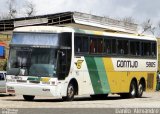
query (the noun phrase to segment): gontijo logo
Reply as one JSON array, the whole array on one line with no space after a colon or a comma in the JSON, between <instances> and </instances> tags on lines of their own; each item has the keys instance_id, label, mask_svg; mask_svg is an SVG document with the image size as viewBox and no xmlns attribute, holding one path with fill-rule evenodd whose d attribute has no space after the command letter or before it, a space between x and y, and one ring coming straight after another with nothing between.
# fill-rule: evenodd
<instances>
[{"instance_id":1,"label":"gontijo logo","mask_svg":"<svg viewBox=\"0 0 160 114\"><path fill-rule=\"evenodd\" d=\"M84 60L77 60L77 62L75 62L75 64L77 67L77 69L81 69L82 63Z\"/></svg>"}]
</instances>

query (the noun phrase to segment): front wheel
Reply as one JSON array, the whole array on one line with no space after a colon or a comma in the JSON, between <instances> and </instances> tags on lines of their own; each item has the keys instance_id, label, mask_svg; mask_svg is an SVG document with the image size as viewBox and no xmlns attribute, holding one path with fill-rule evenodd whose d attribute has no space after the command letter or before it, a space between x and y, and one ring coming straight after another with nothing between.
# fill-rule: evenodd
<instances>
[{"instance_id":1,"label":"front wheel","mask_svg":"<svg viewBox=\"0 0 160 114\"><path fill-rule=\"evenodd\" d=\"M24 100L29 101L33 101L35 96L25 95L23 95Z\"/></svg>"},{"instance_id":2,"label":"front wheel","mask_svg":"<svg viewBox=\"0 0 160 114\"><path fill-rule=\"evenodd\" d=\"M65 101L72 101L74 99L75 91L74 85L71 83L68 85L67 92L67 96L61 98Z\"/></svg>"}]
</instances>

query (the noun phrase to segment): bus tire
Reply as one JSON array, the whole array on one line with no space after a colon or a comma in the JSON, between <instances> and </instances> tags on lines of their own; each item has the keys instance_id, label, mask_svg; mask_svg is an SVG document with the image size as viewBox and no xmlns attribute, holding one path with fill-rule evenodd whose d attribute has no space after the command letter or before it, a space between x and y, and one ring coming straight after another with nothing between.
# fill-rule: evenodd
<instances>
[{"instance_id":1,"label":"bus tire","mask_svg":"<svg viewBox=\"0 0 160 114\"><path fill-rule=\"evenodd\" d=\"M137 93L137 85L135 81L132 81L130 85L130 89L128 95L129 98L135 98Z\"/></svg>"},{"instance_id":2,"label":"bus tire","mask_svg":"<svg viewBox=\"0 0 160 114\"><path fill-rule=\"evenodd\" d=\"M29 101L33 101L35 96L25 95L23 95L24 100Z\"/></svg>"},{"instance_id":3,"label":"bus tire","mask_svg":"<svg viewBox=\"0 0 160 114\"><path fill-rule=\"evenodd\" d=\"M63 101L73 101L75 93L76 92L75 89L74 85L71 83L68 85L67 92L67 96L63 97L62 96Z\"/></svg>"},{"instance_id":4,"label":"bus tire","mask_svg":"<svg viewBox=\"0 0 160 114\"><path fill-rule=\"evenodd\" d=\"M144 89L144 86L142 82L140 82L138 86L137 94L136 98L137 97L139 98L142 97Z\"/></svg>"}]
</instances>

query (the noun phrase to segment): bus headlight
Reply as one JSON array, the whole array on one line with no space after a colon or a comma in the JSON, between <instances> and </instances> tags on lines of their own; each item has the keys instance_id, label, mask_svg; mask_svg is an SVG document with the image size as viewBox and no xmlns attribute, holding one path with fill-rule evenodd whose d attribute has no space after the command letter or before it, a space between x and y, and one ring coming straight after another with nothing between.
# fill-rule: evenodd
<instances>
[{"instance_id":1,"label":"bus headlight","mask_svg":"<svg viewBox=\"0 0 160 114\"><path fill-rule=\"evenodd\" d=\"M51 80L50 85L57 85L56 81L52 81Z\"/></svg>"},{"instance_id":2,"label":"bus headlight","mask_svg":"<svg viewBox=\"0 0 160 114\"><path fill-rule=\"evenodd\" d=\"M16 80L14 79L8 79L5 81L10 82L16 82Z\"/></svg>"},{"instance_id":3,"label":"bus headlight","mask_svg":"<svg viewBox=\"0 0 160 114\"><path fill-rule=\"evenodd\" d=\"M40 82L43 84L50 84L50 82Z\"/></svg>"},{"instance_id":4,"label":"bus headlight","mask_svg":"<svg viewBox=\"0 0 160 114\"><path fill-rule=\"evenodd\" d=\"M7 90L14 90L14 87L10 86L7 86Z\"/></svg>"}]
</instances>

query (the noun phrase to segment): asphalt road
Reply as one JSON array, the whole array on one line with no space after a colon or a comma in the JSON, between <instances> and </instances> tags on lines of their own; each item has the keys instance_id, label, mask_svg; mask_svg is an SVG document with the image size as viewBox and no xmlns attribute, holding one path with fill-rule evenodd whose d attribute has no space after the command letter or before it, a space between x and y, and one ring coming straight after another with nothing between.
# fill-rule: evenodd
<instances>
[{"instance_id":1,"label":"asphalt road","mask_svg":"<svg viewBox=\"0 0 160 114\"><path fill-rule=\"evenodd\" d=\"M94 100L92 99L88 96L82 96L76 97L74 101L70 102L64 102L60 99L62 98L43 97L35 97L35 100L31 102L25 101L24 101L22 96L10 96L1 94L0 97L0 108L2 108L2 112L7 109L13 109L26 108L22 110L27 113L25 114L29 114L31 110L26 110L31 108L41 112L41 114L44 110L45 108L46 112L48 109L57 109L57 108L67 114L67 112L68 111L63 111L63 109L68 109L69 112L68 113L70 113L70 110L74 111L74 107L82 112L85 110L87 110L84 112L89 112L86 114L91 114L90 109L95 110L92 114L97 114L97 113L95 109L101 108L100 112L102 112L102 111L106 114L107 114L105 110L106 108L109 109L111 108L114 109L113 113L118 113L121 111L117 111L116 108L118 109L120 108L124 109L131 108L158 108L160 114L160 92L151 92L149 93L144 93L142 98L127 99L123 99L118 95L110 95L104 100ZM54 111L56 110L53 111L57 113L55 114L58 114L58 110ZM3 113L1 114L5 114L7 113ZM14 114L18 114L20 113L16 113ZM78 111L77 114L79 114Z\"/></svg>"}]
</instances>

